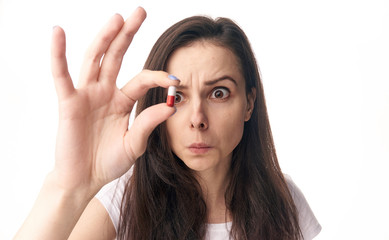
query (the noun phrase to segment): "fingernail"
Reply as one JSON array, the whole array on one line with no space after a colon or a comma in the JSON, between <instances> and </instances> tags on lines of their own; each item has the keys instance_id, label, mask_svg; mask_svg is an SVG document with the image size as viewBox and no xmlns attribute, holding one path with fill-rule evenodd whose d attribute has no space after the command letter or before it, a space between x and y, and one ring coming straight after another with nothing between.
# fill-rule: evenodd
<instances>
[{"instance_id":1,"label":"fingernail","mask_svg":"<svg viewBox=\"0 0 389 240\"><path fill-rule=\"evenodd\" d=\"M173 75L169 74L171 75L168 75L168 78L172 80L180 81L178 78Z\"/></svg>"}]
</instances>

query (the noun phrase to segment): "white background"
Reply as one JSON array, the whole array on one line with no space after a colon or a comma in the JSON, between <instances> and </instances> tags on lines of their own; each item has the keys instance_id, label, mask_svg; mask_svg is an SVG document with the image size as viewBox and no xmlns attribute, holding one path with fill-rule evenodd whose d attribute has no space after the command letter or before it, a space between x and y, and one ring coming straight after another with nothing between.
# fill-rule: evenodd
<instances>
[{"instance_id":1,"label":"white background","mask_svg":"<svg viewBox=\"0 0 389 240\"><path fill-rule=\"evenodd\" d=\"M54 149L57 121L57 101L50 71L50 45L52 26L61 25L67 33L69 69L76 83L85 50L98 31L113 14L120 12L126 19L138 4L146 8L148 17L132 44L125 59L118 83L119 88L140 71L148 53L158 36L169 26L182 18L199 14L230 17L242 26L251 41L261 70L277 151L282 169L292 177L304 193L322 226L323 230L317 239L389 239L389 172L389 2L384 0L349 1L337 0L315 1L311 0L233 1L198 0L194 1L143 1L125 0L85 1L2 0L0 4L0 233L0 239L10 239L22 223L31 208L46 174L54 165Z\"/></svg>"}]
</instances>

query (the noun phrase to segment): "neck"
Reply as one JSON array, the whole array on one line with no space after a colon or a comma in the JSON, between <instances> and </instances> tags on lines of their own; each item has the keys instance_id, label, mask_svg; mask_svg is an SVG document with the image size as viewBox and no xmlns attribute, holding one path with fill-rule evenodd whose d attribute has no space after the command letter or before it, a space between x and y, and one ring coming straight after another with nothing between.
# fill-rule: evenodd
<instances>
[{"instance_id":1,"label":"neck","mask_svg":"<svg viewBox=\"0 0 389 240\"><path fill-rule=\"evenodd\" d=\"M226 207L225 198L225 193L229 183L230 179L230 171L229 164L225 164L227 165L221 169L213 170L209 170L202 172L197 172L196 177L200 184L203 192L204 199L206 203L208 212L208 223L223 223L227 221L231 221L232 219L229 212Z\"/></svg>"}]
</instances>

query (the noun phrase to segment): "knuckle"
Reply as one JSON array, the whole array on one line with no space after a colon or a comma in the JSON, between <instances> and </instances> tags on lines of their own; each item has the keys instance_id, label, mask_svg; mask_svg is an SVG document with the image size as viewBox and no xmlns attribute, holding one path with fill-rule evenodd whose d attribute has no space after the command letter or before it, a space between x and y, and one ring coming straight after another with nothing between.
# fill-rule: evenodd
<instances>
[{"instance_id":1,"label":"knuckle","mask_svg":"<svg viewBox=\"0 0 389 240\"><path fill-rule=\"evenodd\" d=\"M86 51L84 58L85 60L93 62L93 63L98 62L99 62L101 58L100 57L98 53L91 47Z\"/></svg>"}]
</instances>

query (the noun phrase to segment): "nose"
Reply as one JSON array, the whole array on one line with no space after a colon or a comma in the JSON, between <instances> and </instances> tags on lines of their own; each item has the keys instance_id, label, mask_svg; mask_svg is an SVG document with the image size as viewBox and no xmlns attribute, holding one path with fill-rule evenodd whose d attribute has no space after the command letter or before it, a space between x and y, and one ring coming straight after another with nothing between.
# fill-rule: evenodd
<instances>
[{"instance_id":1,"label":"nose","mask_svg":"<svg viewBox=\"0 0 389 240\"><path fill-rule=\"evenodd\" d=\"M206 111L206 110L201 102L199 101L198 103L194 103L192 109L192 111L190 117L190 127L191 129L195 129L203 131L207 129L209 125L207 116Z\"/></svg>"},{"instance_id":2,"label":"nose","mask_svg":"<svg viewBox=\"0 0 389 240\"><path fill-rule=\"evenodd\" d=\"M197 123L193 122L191 124L191 128L201 130L206 130L208 127L209 126L205 123L201 122Z\"/></svg>"}]
</instances>

